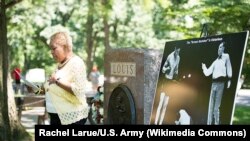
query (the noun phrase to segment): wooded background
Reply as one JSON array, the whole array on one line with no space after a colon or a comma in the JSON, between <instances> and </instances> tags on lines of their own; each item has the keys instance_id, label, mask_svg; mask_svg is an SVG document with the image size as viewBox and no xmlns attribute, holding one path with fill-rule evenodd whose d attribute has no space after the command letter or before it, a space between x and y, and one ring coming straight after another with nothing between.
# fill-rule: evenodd
<instances>
[{"instance_id":1,"label":"wooded background","mask_svg":"<svg viewBox=\"0 0 250 141\"><path fill-rule=\"evenodd\" d=\"M53 64L47 42L50 35L56 30L60 29L69 31L73 37L74 45L74 51L84 59L89 69L91 69L94 62L103 72L103 59L104 49L108 47L117 48L131 47L138 48L150 48L163 49L166 41L187 39L200 37L201 30L204 23L208 23L208 34L213 35L231 33L249 30L250 26L250 2L246 0L229 0L225 1L215 0L133 0L126 1L120 0L76 0L72 1L50 0L24 0L7 9L6 14L8 45L10 52L10 69L18 64L25 70L37 67L46 69L46 72L50 72ZM248 49L246 56L243 73L250 74L249 64L250 62L249 58L250 50Z\"/></svg>"}]
</instances>

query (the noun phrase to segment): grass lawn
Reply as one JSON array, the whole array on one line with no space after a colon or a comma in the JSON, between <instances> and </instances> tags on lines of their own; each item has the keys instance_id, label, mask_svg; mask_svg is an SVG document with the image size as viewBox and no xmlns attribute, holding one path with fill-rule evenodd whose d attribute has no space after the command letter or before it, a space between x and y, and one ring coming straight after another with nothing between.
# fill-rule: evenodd
<instances>
[{"instance_id":1,"label":"grass lawn","mask_svg":"<svg viewBox=\"0 0 250 141\"><path fill-rule=\"evenodd\" d=\"M233 124L236 125L250 125L250 107L248 106L241 106L237 105L235 108L235 110L233 120Z\"/></svg>"}]
</instances>

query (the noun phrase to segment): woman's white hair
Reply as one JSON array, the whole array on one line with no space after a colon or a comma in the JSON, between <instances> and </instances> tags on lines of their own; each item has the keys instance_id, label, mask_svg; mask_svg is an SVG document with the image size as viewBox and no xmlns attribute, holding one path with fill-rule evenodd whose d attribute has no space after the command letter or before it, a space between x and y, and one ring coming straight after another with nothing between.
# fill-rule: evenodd
<instances>
[{"instance_id":1,"label":"woman's white hair","mask_svg":"<svg viewBox=\"0 0 250 141\"><path fill-rule=\"evenodd\" d=\"M72 51L73 45L72 41L72 37L66 32L57 32L51 36L50 40L50 44L56 39L58 40L58 44L60 44L66 46L69 51Z\"/></svg>"}]
</instances>

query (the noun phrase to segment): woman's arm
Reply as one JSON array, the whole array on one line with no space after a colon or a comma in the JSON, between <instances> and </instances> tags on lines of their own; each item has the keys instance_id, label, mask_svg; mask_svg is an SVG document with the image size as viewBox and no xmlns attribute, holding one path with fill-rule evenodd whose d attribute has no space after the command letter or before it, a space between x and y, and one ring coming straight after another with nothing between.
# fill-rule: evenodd
<instances>
[{"instance_id":1,"label":"woman's arm","mask_svg":"<svg viewBox=\"0 0 250 141\"><path fill-rule=\"evenodd\" d=\"M68 82L60 78L57 78L55 74L52 74L48 81L50 85L51 84L55 84L67 91L68 91L68 92L73 94L72 87L71 89L71 84Z\"/></svg>"},{"instance_id":2,"label":"woman's arm","mask_svg":"<svg viewBox=\"0 0 250 141\"><path fill-rule=\"evenodd\" d=\"M70 93L73 94L72 87L71 89L71 84L68 82L61 80L63 79L57 78L55 82L57 85Z\"/></svg>"}]
</instances>

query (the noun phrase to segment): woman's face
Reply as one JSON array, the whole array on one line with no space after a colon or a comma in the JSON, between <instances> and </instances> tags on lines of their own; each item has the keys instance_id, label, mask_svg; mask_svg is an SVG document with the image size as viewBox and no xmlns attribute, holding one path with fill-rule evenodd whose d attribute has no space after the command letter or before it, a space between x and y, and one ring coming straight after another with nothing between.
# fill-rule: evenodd
<instances>
[{"instance_id":1,"label":"woman's face","mask_svg":"<svg viewBox=\"0 0 250 141\"><path fill-rule=\"evenodd\" d=\"M64 45L60 44L60 40L56 39L55 39L51 41L50 45L51 53L53 57L55 60L56 61L60 63L65 60L65 59L67 55L67 53L65 49L66 47Z\"/></svg>"}]
</instances>

